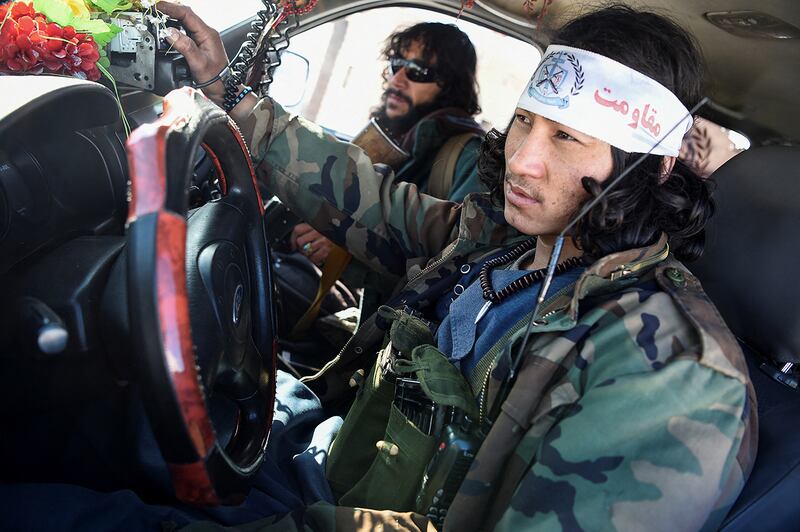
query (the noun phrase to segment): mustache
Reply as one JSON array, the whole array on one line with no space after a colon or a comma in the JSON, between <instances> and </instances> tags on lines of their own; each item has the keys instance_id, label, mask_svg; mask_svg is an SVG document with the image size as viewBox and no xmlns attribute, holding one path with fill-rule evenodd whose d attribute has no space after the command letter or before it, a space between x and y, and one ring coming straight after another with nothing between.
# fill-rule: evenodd
<instances>
[{"instance_id":1,"label":"mustache","mask_svg":"<svg viewBox=\"0 0 800 532\"><path fill-rule=\"evenodd\" d=\"M541 201L540 195L535 191L525 186L519 182L522 180L516 179L515 175L510 172L511 171L506 170L504 177L504 182L509 184L513 186L521 191L526 195L536 200Z\"/></svg>"},{"instance_id":2,"label":"mustache","mask_svg":"<svg viewBox=\"0 0 800 532\"><path fill-rule=\"evenodd\" d=\"M383 98L385 102L387 96L392 95L406 102L409 106L413 106L413 103L410 97L404 94L398 90L393 88L387 88L384 92Z\"/></svg>"}]
</instances>

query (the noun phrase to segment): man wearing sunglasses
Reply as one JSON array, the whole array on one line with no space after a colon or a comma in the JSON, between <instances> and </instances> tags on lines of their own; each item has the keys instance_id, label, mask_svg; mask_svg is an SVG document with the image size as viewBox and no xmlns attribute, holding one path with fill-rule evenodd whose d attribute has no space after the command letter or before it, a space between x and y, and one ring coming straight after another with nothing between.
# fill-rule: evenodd
<instances>
[{"instance_id":1,"label":"man wearing sunglasses","mask_svg":"<svg viewBox=\"0 0 800 532\"><path fill-rule=\"evenodd\" d=\"M470 118L480 111L475 74L476 64L475 49L467 36L454 25L425 22L396 32L388 38L383 54L388 64L384 73L385 89L380 106L371 115L399 141L401 146L412 155L397 171L397 179L416 183L422 191L454 201L460 201L469 193L482 189L470 165L477 160L480 127ZM437 189L438 184L431 182L432 168L442 163L444 145L456 136L466 137L465 142L452 176L452 183L446 192ZM469 131L477 134L470 138Z\"/></svg>"},{"instance_id":2,"label":"man wearing sunglasses","mask_svg":"<svg viewBox=\"0 0 800 532\"><path fill-rule=\"evenodd\" d=\"M416 183L423 193L460 203L468 193L485 190L477 176L476 165L483 129L471 118L479 112L475 49L468 36L452 24L423 22L395 32L388 37L381 56L388 62L384 74L385 85L380 104L370 114L410 156L396 171L396 180ZM325 261L333 244L307 224L301 223L295 227L290 238L293 247L306 253L312 262L319 264Z\"/></svg>"},{"instance_id":3,"label":"man wearing sunglasses","mask_svg":"<svg viewBox=\"0 0 800 532\"><path fill-rule=\"evenodd\" d=\"M401 146L412 155L397 171L397 179L416 183L423 192L459 202L469 193L482 189L472 165L476 162L482 129L471 117L479 112L477 83L475 75L477 59L475 50L467 35L452 24L424 22L394 33L388 37L383 53L388 66L384 72L385 87L380 106L373 111L372 116L397 139ZM442 163L444 145L458 135L465 139L458 159L449 189L442 194L430 180L433 167Z\"/></svg>"},{"instance_id":4,"label":"man wearing sunglasses","mask_svg":"<svg viewBox=\"0 0 800 532\"><path fill-rule=\"evenodd\" d=\"M396 180L415 183L423 193L460 203L468 193L486 190L477 177L477 162L483 131L473 118L480 110L476 77L476 51L468 36L453 24L423 22L395 32L388 37L381 56L388 62L384 72L384 90L380 104L370 114L410 157L396 169ZM371 315L390 294L392 288L370 269L354 261L343 275L346 286L365 288L360 307L363 315ZM306 255L313 264L323 265L334 244L305 222L294 227L288 241L292 248ZM286 267L276 276L279 287L294 280Z\"/></svg>"}]
</instances>

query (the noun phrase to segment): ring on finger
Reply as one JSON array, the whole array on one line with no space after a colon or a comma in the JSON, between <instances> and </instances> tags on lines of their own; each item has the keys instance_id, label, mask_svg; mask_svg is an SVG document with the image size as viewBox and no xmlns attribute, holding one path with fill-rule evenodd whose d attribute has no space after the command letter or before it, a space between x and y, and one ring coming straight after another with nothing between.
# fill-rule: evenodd
<instances>
[{"instance_id":1,"label":"ring on finger","mask_svg":"<svg viewBox=\"0 0 800 532\"><path fill-rule=\"evenodd\" d=\"M301 249L303 254L307 256L311 255L313 251L312 243L310 242L306 242L302 247Z\"/></svg>"}]
</instances>

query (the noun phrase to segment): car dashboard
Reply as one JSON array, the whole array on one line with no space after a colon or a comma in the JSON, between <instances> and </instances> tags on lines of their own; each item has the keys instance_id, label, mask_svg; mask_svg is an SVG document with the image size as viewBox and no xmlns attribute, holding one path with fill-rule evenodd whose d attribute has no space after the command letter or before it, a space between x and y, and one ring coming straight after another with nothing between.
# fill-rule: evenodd
<instances>
[{"instance_id":1,"label":"car dashboard","mask_svg":"<svg viewBox=\"0 0 800 532\"><path fill-rule=\"evenodd\" d=\"M126 212L126 166L123 140L115 129L119 114L116 101L108 90L96 84L53 77L4 77L0 86L11 85L1 91L4 95L18 91L16 106L0 117L0 274L7 272L44 250L81 235L121 234Z\"/></svg>"}]
</instances>

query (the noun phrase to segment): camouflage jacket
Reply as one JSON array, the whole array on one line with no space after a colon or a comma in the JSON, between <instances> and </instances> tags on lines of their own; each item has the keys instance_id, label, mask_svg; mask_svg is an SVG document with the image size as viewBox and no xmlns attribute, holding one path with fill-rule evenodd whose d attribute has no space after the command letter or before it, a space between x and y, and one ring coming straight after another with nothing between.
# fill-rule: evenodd
<instances>
[{"instance_id":1,"label":"camouflage jacket","mask_svg":"<svg viewBox=\"0 0 800 532\"><path fill-rule=\"evenodd\" d=\"M428 193L428 178L440 149L450 137L462 133L473 132L477 135L466 143L458 158L447 200L461 202L468 193L485 190L478 178L476 165L483 132L478 124L459 109L445 108L430 114L420 120L403 138L402 146L411 156L396 172L396 180L415 183L421 192Z\"/></svg>"},{"instance_id":2,"label":"camouflage jacket","mask_svg":"<svg viewBox=\"0 0 800 532\"><path fill-rule=\"evenodd\" d=\"M475 133L474 137L467 141L458 157L453 173L449 194L446 199L460 203L468 193L486 190L477 177L477 161L483 132L478 124L462 110L450 107L438 110L422 118L401 140L401 147L410 154L409 159L398 168L395 174L395 181L405 181L416 184L420 192L429 194L429 177L435 164L446 164L440 151L446 142L453 136L469 132ZM351 262L341 277L347 286L365 288L361 301L361 308L364 313L372 313L384 302L391 293L393 285L356 260Z\"/></svg>"},{"instance_id":3,"label":"camouflage jacket","mask_svg":"<svg viewBox=\"0 0 800 532\"><path fill-rule=\"evenodd\" d=\"M755 455L757 428L755 398L740 348L693 276L667 253L664 239L652 246L606 256L586 269L571 292L550 297L533 332L521 370L450 509L444 528L453 530L586 529L661 529L680 530L715 529L738 495L750 471ZM260 177L274 193L328 237L380 273L402 281L396 300L425 307L461 266L526 238L505 223L502 213L485 195L471 194L462 205L423 196L412 183L394 183L390 170L372 164L360 149L326 136L319 128L263 100L241 126L251 145ZM384 333L368 318L343 350L310 383L321 396L332 399L346 389L349 377L358 369L368 369ZM502 352L489 375L487 408L491 408L508 367L509 355L519 344L526 315L495 346ZM296 514L278 527L300 527L301 517ZM344 522L337 517L319 529L333 529Z\"/></svg>"}]
</instances>

